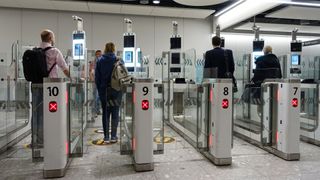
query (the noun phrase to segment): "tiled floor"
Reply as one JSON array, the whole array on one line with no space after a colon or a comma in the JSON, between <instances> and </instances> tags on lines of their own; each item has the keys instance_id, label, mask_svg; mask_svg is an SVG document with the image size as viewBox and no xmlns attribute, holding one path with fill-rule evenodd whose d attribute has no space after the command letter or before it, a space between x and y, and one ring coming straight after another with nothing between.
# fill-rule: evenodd
<instances>
[{"instance_id":1,"label":"tiled floor","mask_svg":"<svg viewBox=\"0 0 320 180\"><path fill-rule=\"evenodd\" d=\"M316 179L320 179L320 147L315 146L304 143L300 143L301 155L301 161L288 162L268 153L237 138L234 139L234 147L232 151L233 159L231 166L217 167L207 160L201 155L183 139L166 126L166 135L173 136L177 139L172 143L165 145L165 151L163 155L154 155L155 166L155 170L150 172L137 173L133 170L131 158L125 155L123 157L119 152L119 144L104 146L91 145L88 141L99 137L102 135L94 133L92 128L88 129L86 135L85 152L83 157L73 159L64 179L126 179L139 180L144 179L148 180L175 179L191 180L200 179L270 179L308 179L312 180ZM21 142L0 161L0 179L42 179L42 169L43 163L32 163L31 158L31 150L23 148L23 144L30 142L28 138Z\"/></svg>"}]
</instances>

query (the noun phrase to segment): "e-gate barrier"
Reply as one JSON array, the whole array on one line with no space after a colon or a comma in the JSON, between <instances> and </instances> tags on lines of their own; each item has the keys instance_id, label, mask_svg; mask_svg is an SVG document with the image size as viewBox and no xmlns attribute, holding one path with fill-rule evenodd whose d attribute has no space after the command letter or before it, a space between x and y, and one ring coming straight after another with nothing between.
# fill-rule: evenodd
<instances>
[{"instance_id":1,"label":"e-gate barrier","mask_svg":"<svg viewBox=\"0 0 320 180\"><path fill-rule=\"evenodd\" d=\"M43 92L44 98L43 102L44 118L44 168L43 174L45 178L62 177L64 176L66 171L68 160L68 156L69 152L68 147L69 145L68 138L67 109L68 103L67 84L66 80L61 78L44 78Z\"/></svg>"},{"instance_id":2,"label":"e-gate barrier","mask_svg":"<svg viewBox=\"0 0 320 180\"><path fill-rule=\"evenodd\" d=\"M236 113L236 117L234 129L235 135L262 148L267 151L276 155L286 160L299 160L300 156L299 149L299 122L300 100L300 80L291 79L287 80L273 79L263 81L265 82L259 87L246 88L248 93L243 93L248 95L249 99L242 97L247 108L243 110L242 115L241 112Z\"/></svg>"},{"instance_id":3,"label":"e-gate barrier","mask_svg":"<svg viewBox=\"0 0 320 180\"><path fill-rule=\"evenodd\" d=\"M122 155L132 155L133 164L136 171L149 171L154 169L153 154L158 154L163 153L163 120L162 122L163 112L162 87L160 84L155 84L153 79L147 78L134 78L132 84L125 84L123 87L123 96L120 115L121 119L120 124L120 151ZM156 143L156 139L161 140Z\"/></svg>"},{"instance_id":4,"label":"e-gate barrier","mask_svg":"<svg viewBox=\"0 0 320 180\"><path fill-rule=\"evenodd\" d=\"M209 85L209 117L208 121L209 133L209 154L207 153L210 160L211 160L217 165L230 165L232 162L231 152L232 140L232 111L233 107L232 102L232 79L214 79L208 81Z\"/></svg>"}]
</instances>

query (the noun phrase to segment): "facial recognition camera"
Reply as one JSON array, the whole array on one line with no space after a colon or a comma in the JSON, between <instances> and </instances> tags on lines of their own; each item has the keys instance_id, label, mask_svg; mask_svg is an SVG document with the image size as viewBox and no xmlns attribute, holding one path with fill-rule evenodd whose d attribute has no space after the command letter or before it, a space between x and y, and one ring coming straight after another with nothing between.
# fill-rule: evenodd
<instances>
[{"instance_id":1,"label":"facial recognition camera","mask_svg":"<svg viewBox=\"0 0 320 180\"><path fill-rule=\"evenodd\" d=\"M176 21L172 21L173 26L178 26L178 22Z\"/></svg>"},{"instance_id":2,"label":"facial recognition camera","mask_svg":"<svg viewBox=\"0 0 320 180\"><path fill-rule=\"evenodd\" d=\"M72 16L73 20L78 21L83 21L83 19L75 15Z\"/></svg>"},{"instance_id":3,"label":"facial recognition camera","mask_svg":"<svg viewBox=\"0 0 320 180\"><path fill-rule=\"evenodd\" d=\"M127 18L124 19L125 23L127 23L132 24L132 20L131 20Z\"/></svg>"}]
</instances>

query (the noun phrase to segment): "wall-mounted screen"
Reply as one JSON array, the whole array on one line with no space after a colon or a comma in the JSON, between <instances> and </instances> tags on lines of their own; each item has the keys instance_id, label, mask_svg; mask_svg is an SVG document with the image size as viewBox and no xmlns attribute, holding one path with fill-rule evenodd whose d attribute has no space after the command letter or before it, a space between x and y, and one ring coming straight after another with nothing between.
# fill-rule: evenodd
<instances>
[{"instance_id":1,"label":"wall-mounted screen","mask_svg":"<svg viewBox=\"0 0 320 180\"><path fill-rule=\"evenodd\" d=\"M296 54L292 54L291 57L291 65L300 65L300 55Z\"/></svg>"},{"instance_id":2,"label":"wall-mounted screen","mask_svg":"<svg viewBox=\"0 0 320 180\"><path fill-rule=\"evenodd\" d=\"M291 52L302 52L302 43L300 42L292 42L291 45Z\"/></svg>"},{"instance_id":3,"label":"wall-mounted screen","mask_svg":"<svg viewBox=\"0 0 320 180\"><path fill-rule=\"evenodd\" d=\"M124 36L124 48L131 47L135 47L135 44L134 39L135 41L134 35L127 35L129 36Z\"/></svg>"},{"instance_id":4,"label":"wall-mounted screen","mask_svg":"<svg viewBox=\"0 0 320 180\"><path fill-rule=\"evenodd\" d=\"M133 63L133 52L131 51L125 51L125 57L124 62L127 63Z\"/></svg>"},{"instance_id":5,"label":"wall-mounted screen","mask_svg":"<svg viewBox=\"0 0 320 180\"><path fill-rule=\"evenodd\" d=\"M255 52L262 51L264 46L264 41L253 41L253 52Z\"/></svg>"},{"instance_id":6,"label":"wall-mounted screen","mask_svg":"<svg viewBox=\"0 0 320 180\"><path fill-rule=\"evenodd\" d=\"M171 64L180 64L180 53L172 53L171 56Z\"/></svg>"},{"instance_id":7,"label":"wall-mounted screen","mask_svg":"<svg viewBox=\"0 0 320 180\"><path fill-rule=\"evenodd\" d=\"M75 44L74 47L74 56L83 56L83 44L81 43L79 44Z\"/></svg>"},{"instance_id":8,"label":"wall-mounted screen","mask_svg":"<svg viewBox=\"0 0 320 180\"><path fill-rule=\"evenodd\" d=\"M181 49L181 37L173 37L171 38L170 39L170 49Z\"/></svg>"},{"instance_id":9,"label":"wall-mounted screen","mask_svg":"<svg viewBox=\"0 0 320 180\"><path fill-rule=\"evenodd\" d=\"M257 52L253 52L251 56L252 60L251 58L251 63L252 65L251 64L252 70L256 69L256 62L259 57L264 55L265 54L261 51Z\"/></svg>"},{"instance_id":10,"label":"wall-mounted screen","mask_svg":"<svg viewBox=\"0 0 320 180\"><path fill-rule=\"evenodd\" d=\"M80 39L80 40L84 39L84 33L77 33L73 34L73 40L77 40Z\"/></svg>"}]
</instances>

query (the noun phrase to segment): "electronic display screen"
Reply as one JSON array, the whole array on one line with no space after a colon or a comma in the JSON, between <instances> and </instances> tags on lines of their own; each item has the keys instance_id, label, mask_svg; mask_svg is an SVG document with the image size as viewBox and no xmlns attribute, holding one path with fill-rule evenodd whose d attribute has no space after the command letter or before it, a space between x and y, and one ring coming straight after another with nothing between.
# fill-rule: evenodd
<instances>
[{"instance_id":1,"label":"electronic display screen","mask_svg":"<svg viewBox=\"0 0 320 180\"><path fill-rule=\"evenodd\" d=\"M134 40L134 35L127 35L129 36L124 36L124 48L130 47L134 47L134 43L135 45Z\"/></svg>"},{"instance_id":2,"label":"electronic display screen","mask_svg":"<svg viewBox=\"0 0 320 180\"><path fill-rule=\"evenodd\" d=\"M264 41L253 41L253 52L262 51L264 46Z\"/></svg>"},{"instance_id":3,"label":"electronic display screen","mask_svg":"<svg viewBox=\"0 0 320 180\"><path fill-rule=\"evenodd\" d=\"M254 58L255 62L256 62L258 58L262 56L263 55L254 55Z\"/></svg>"},{"instance_id":4,"label":"electronic display screen","mask_svg":"<svg viewBox=\"0 0 320 180\"><path fill-rule=\"evenodd\" d=\"M127 67L128 72L134 72L134 67Z\"/></svg>"},{"instance_id":5,"label":"electronic display screen","mask_svg":"<svg viewBox=\"0 0 320 180\"><path fill-rule=\"evenodd\" d=\"M75 47L74 51L74 55L77 56L83 56L83 44L82 43L79 43L74 45L75 46L74 49Z\"/></svg>"},{"instance_id":6,"label":"electronic display screen","mask_svg":"<svg viewBox=\"0 0 320 180\"><path fill-rule=\"evenodd\" d=\"M225 39L223 38L221 38L221 42L220 47L224 48L225 46Z\"/></svg>"},{"instance_id":7,"label":"electronic display screen","mask_svg":"<svg viewBox=\"0 0 320 180\"><path fill-rule=\"evenodd\" d=\"M177 37L175 38L170 38L170 49L181 49L181 37Z\"/></svg>"},{"instance_id":8,"label":"electronic display screen","mask_svg":"<svg viewBox=\"0 0 320 180\"><path fill-rule=\"evenodd\" d=\"M80 39L84 39L84 33L76 33L78 34L73 34L73 39L76 40Z\"/></svg>"},{"instance_id":9,"label":"electronic display screen","mask_svg":"<svg viewBox=\"0 0 320 180\"><path fill-rule=\"evenodd\" d=\"M300 55L296 54L292 54L294 55L291 55L291 65L300 65Z\"/></svg>"},{"instance_id":10,"label":"electronic display screen","mask_svg":"<svg viewBox=\"0 0 320 180\"><path fill-rule=\"evenodd\" d=\"M292 43L291 44L291 52L301 52L302 50L302 43L298 42L294 42Z\"/></svg>"},{"instance_id":11,"label":"electronic display screen","mask_svg":"<svg viewBox=\"0 0 320 180\"><path fill-rule=\"evenodd\" d=\"M125 57L124 62L127 63L133 63L133 52L131 51L125 51Z\"/></svg>"},{"instance_id":12,"label":"electronic display screen","mask_svg":"<svg viewBox=\"0 0 320 180\"><path fill-rule=\"evenodd\" d=\"M171 56L171 64L180 64L180 53L172 53Z\"/></svg>"}]
</instances>

